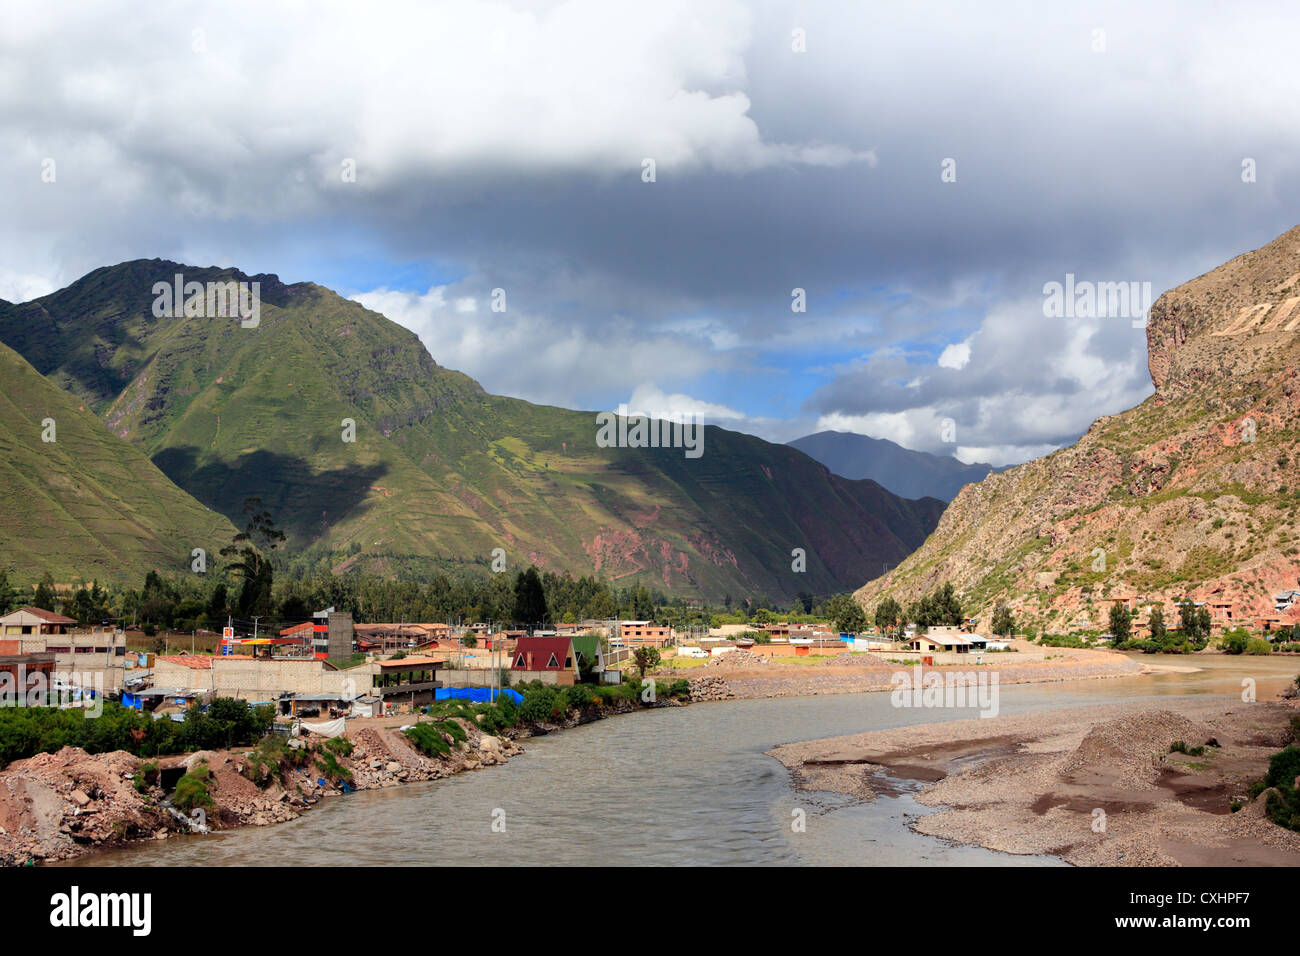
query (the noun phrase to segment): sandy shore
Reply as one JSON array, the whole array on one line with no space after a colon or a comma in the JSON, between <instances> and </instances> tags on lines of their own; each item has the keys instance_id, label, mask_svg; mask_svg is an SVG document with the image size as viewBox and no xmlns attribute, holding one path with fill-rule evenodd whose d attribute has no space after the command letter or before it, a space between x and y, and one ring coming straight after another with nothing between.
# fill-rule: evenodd
<instances>
[{"instance_id":1,"label":"sandy shore","mask_svg":"<svg viewBox=\"0 0 1300 956\"><path fill-rule=\"evenodd\" d=\"M686 677L691 681L693 700L745 699L853 693L893 690L892 676L912 669L913 665L886 661L887 655L850 655L813 664L783 663L781 658L756 659L751 654L732 654L703 666L655 675L662 677ZM1016 684L1123 677L1152 672L1156 668L1114 651L1086 649L1050 649L1050 659L1038 660L1016 653L985 654L981 665L974 663L925 668L926 672L996 673L999 684ZM1031 653L1039 650L1025 643Z\"/></svg>"},{"instance_id":2,"label":"sandy shore","mask_svg":"<svg viewBox=\"0 0 1300 956\"><path fill-rule=\"evenodd\" d=\"M1285 745L1296 704L1284 702L1241 703L1219 697L1173 697L1156 702L1116 703L1007 716L918 725L782 746L770 752L790 770L798 788L846 793L864 799L912 789L921 803L938 809L912 822L918 832L1012 854L1054 854L1076 865L1300 865L1300 834L1274 825L1263 814L1263 798L1250 803L1245 791L1266 772L1269 757ZM1168 752L1176 740L1206 748L1200 757ZM1229 807L1236 798L1245 806L1234 814Z\"/></svg>"}]
</instances>

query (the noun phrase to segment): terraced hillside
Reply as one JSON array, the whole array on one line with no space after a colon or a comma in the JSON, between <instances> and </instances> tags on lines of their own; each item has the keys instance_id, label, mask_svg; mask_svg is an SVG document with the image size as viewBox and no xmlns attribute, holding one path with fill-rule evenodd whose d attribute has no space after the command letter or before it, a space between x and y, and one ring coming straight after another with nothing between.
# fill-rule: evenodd
<instances>
[{"instance_id":1,"label":"terraced hillside","mask_svg":"<svg viewBox=\"0 0 1300 956\"><path fill-rule=\"evenodd\" d=\"M0 337L101 416L114 434L139 446L174 481L205 504L237 520L245 497L259 494L288 533L293 552L327 556L338 569L362 567L384 573L406 573L456 562L488 566L495 548L505 549L508 568L530 562L552 570L600 574L708 597L768 594L778 598L843 590L907 555L932 530L943 506L938 500L903 500L870 481L846 481L795 449L709 426L701 458L687 458L681 449L599 448L595 415L489 395L471 378L438 365L411 332L310 282L286 286L275 277L141 260L97 270L58 293L21 305L0 307ZM262 312L256 329L235 320L153 316L153 286L179 273L188 281L258 281L261 285ZM791 571L795 547L806 551L806 572Z\"/></svg>"},{"instance_id":2,"label":"terraced hillside","mask_svg":"<svg viewBox=\"0 0 1300 956\"><path fill-rule=\"evenodd\" d=\"M189 569L192 549L200 546L213 556L235 533L233 526L221 515L205 508L171 481L137 447L109 433L102 421L71 395L59 389L10 348L0 345L0 520L0 561L15 583L36 579L47 569L59 583L73 584L81 580L137 584L150 568Z\"/></svg>"}]
</instances>

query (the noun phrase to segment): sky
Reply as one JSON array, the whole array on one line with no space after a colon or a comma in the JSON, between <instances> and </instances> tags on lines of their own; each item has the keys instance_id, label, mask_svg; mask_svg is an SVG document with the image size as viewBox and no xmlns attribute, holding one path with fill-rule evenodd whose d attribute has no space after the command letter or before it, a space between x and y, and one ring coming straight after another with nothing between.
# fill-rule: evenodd
<instances>
[{"instance_id":1,"label":"sky","mask_svg":"<svg viewBox=\"0 0 1300 956\"><path fill-rule=\"evenodd\" d=\"M1300 223L1300 63L1293 53L1300 13L1291 2L919 3L570 0L566 2L75 2L5 0L0 15L0 298L18 302L47 293L102 265L154 256L320 283L416 331L438 363L473 375L488 391L573 408L685 415L780 442L826 428L857 432L969 461L1020 462L1074 441L1095 418L1133 406L1151 394L1140 315L1047 316L1044 287L1054 281L1149 282L1155 297Z\"/></svg>"}]
</instances>

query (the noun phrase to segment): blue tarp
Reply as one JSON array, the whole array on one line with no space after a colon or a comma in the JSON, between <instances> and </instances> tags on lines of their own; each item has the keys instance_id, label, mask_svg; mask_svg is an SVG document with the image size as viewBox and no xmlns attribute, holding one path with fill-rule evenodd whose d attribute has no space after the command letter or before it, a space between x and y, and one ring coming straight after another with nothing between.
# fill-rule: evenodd
<instances>
[{"instance_id":1,"label":"blue tarp","mask_svg":"<svg viewBox=\"0 0 1300 956\"><path fill-rule=\"evenodd\" d=\"M501 696L507 696L517 704L522 702L523 696L512 689L472 688L438 688L435 692L435 700L456 699L464 699L478 703L489 703Z\"/></svg>"}]
</instances>

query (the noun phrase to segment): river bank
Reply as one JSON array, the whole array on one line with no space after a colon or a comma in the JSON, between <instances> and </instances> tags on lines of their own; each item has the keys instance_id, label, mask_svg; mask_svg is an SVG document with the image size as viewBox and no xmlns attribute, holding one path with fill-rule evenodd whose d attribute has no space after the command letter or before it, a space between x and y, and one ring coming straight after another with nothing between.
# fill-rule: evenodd
<instances>
[{"instance_id":1,"label":"river bank","mask_svg":"<svg viewBox=\"0 0 1300 956\"><path fill-rule=\"evenodd\" d=\"M710 661L705 665L684 670L662 671L658 677L689 675L692 700L750 699L889 691L896 687L895 675L913 672L913 662L893 661L881 654L848 654L810 664L791 663L788 659L763 657L740 651ZM994 675L1000 685L1096 679L1134 676L1153 672L1152 666L1115 651L1094 649L1041 649L1022 641L1015 642L1021 651L985 654L978 665L972 657L969 663L923 668L924 673L968 673Z\"/></svg>"},{"instance_id":2,"label":"river bank","mask_svg":"<svg viewBox=\"0 0 1300 956\"><path fill-rule=\"evenodd\" d=\"M1275 825L1264 816L1263 796L1251 802L1246 790L1267 771L1269 758L1289 741L1296 704L1285 701L1243 703L1216 697L1183 697L1136 703L1114 702L1096 706L910 726L780 746L768 752L787 768L797 789L845 794L865 801L906 791L933 811L910 821L914 832L1012 854L1050 854L1076 865L1168 866L1177 865L1300 865L1300 834ZM1193 756L1170 751L1177 741L1204 751Z\"/></svg>"},{"instance_id":3,"label":"river bank","mask_svg":"<svg viewBox=\"0 0 1300 956\"><path fill-rule=\"evenodd\" d=\"M485 733L471 720L449 717L464 730L464 741L445 736L448 754L422 755L401 731L413 718L364 718L349 723L345 736L351 745L350 753L326 752L325 738L310 734L294 742L293 751L304 750L301 766L284 765L260 786L256 781L254 748L244 747L142 759L122 750L94 755L74 746L12 762L0 772L0 866L19 866L35 862L65 860L101 850L196 832L190 819L169 809L168 789L164 784L202 764L209 770L206 787L212 803L199 818L210 831L263 826L294 820L323 800L349 792L375 790L440 779L501 764L525 751L517 741L637 710L639 705L625 699L568 713L562 720L522 724L497 735ZM676 701L661 701L657 706L678 706ZM334 764L327 772L317 759Z\"/></svg>"}]
</instances>

